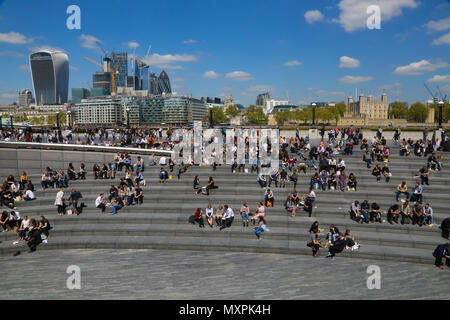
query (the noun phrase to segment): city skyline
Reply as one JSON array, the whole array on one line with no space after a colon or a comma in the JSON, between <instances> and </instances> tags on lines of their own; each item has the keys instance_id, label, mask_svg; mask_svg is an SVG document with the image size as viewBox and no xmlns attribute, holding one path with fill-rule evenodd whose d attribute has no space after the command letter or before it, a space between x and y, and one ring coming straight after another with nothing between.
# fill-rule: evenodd
<instances>
[{"instance_id":1,"label":"city skyline","mask_svg":"<svg viewBox=\"0 0 450 320\"><path fill-rule=\"evenodd\" d=\"M127 52L129 57L135 55L150 66L150 71L158 74L165 69L172 82L172 90L180 94L188 93L195 97L209 96L225 98L225 94L232 93L235 103L254 104L258 94L268 91L274 99L300 104L316 101L345 101L347 96L363 89L365 94L380 95L385 88L390 101L423 102L431 98L422 83L427 83L435 92L438 85L444 94L450 95L450 3L442 0L422 2L415 0L387 1L348 0L299 2L291 0L276 1L229 1L225 3L200 1L162 3L133 1L94 2L78 1L74 3L68 1L29 3L21 0L0 2L0 66L4 71L0 81L0 104L15 102L20 89L33 89L28 61L29 53L47 47L62 49L69 54L70 76L69 88L92 88L92 74L99 69L82 58L89 57L100 62L104 51ZM381 9L381 30L369 30L366 26L366 6L378 3ZM66 9L73 3L81 8L81 30L67 30L66 25ZM51 23L39 23L40 19Z\"/></svg>"}]
</instances>

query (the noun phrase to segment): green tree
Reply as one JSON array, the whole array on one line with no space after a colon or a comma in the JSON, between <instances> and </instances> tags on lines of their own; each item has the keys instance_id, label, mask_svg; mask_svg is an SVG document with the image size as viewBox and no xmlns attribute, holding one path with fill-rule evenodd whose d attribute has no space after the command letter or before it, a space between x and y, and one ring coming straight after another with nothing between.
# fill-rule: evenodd
<instances>
[{"instance_id":1,"label":"green tree","mask_svg":"<svg viewBox=\"0 0 450 320\"><path fill-rule=\"evenodd\" d=\"M246 113L247 118L250 124L267 124L269 118L265 115L262 107L257 107L253 105L252 105L247 108Z\"/></svg>"},{"instance_id":2,"label":"green tree","mask_svg":"<svg viewBox=\"0 0 450 320\"><path fill-rule=\"evenodd\" d=\"M226 115L225 114L222 109L223 108L217 107L219 106L215 106L212 108L213 116L213 120L217 123L222 123L226 121L227 119Z\"/></svg>"},{"instance_id":3,"label":"green tree","mask_svg":"<svg viewBox=\"0 0 450 320\"><path fill-rule=\"evenodd\" d=\"M335 108L336 108L340 116L343 116L347 110L347 104L343 101L340 102L336 104L335 103Z\"/></svg>"},{"instance_id":4,"label":"green tree","mask_svg":"<svg viewBox=\"0 0 450 320\"><path fill-rule=\"evenodd\" d=\"M428 116L429 109L424 104L420 102L415 102L417 103L412 104L408 112L408 119L411 120L418 122L425 122Z\"/></svg>"},{"instance_id":5,"label":"green tree","mask_svg":"<svg viewBox=\"0 0 450 320\"><path fill-rule=\"evenodd\" d=\"M238 107L234 105L231 105L226 108L225 113L227 117L232 118L238 116L240 113Z\"/></svg>"},{"instance_id":6,"label":"green tree","mask_svg":"<svg viewBox=\"0 0 450 320\"><path fill-rule=\"evenodd\" d=\"M408 108L405 103L397 101L393 102L389 111L389 117L395 119L406 119L408 116Z\"/></svg>"},{"instance_id":7,"label":"green tree","mask_svg":"<svg viewBox=\"0 0 450 320\"><path fill-rule=\"evenodd\" d=\"M293 115L291 111L287 110L283 110L285 111L278 112L276 113L275 118L276 121L278 125L282 125L283 124L290 119L293 119Z\"/></svg>"}]
</instances>

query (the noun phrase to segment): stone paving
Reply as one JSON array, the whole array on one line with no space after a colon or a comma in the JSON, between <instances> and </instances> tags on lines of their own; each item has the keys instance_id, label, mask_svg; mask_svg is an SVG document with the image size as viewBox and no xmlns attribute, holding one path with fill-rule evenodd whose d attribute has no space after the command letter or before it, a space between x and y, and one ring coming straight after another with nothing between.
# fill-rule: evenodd
<instances>
[{"instance_id":1,"label":"stone paving","mask_svg":"<svg viewBox=\"0 0 450 320\"><path fill-rule=\"evenodd\" d=\"M450 268L440 270L433 265L421 265L408 263L338 258L334 262L325 257L325 250L319 258L315 257L271 254L256 254L146 250L91 250L40 251L31 254L24 251L18 256L0 256L3 276L1 288L3 299L199 299L246 299L250 300L273 299L450 299ZM69 290L65 284L70 275L66 272L68 265L78 265L81 270L81 290ZM378 265L381 269L381 289L368 290L367 285L367 269L368 265Z\"/></svg>"}]
</instances>

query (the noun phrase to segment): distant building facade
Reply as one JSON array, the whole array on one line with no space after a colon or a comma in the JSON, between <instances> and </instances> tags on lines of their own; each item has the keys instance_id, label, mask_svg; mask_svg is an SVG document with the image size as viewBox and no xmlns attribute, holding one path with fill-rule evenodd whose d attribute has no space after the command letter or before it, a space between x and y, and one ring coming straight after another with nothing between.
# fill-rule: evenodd
<instances>
[{"instance_id":1,"label":"distant building facade","mask_svg":"<svg viewBox=\"0 0 450 320\"><path fill-rule=\"evenodd\" d=\"M83 88L72 88L72 103L79 103L82 101L80 100L86 99L91 96L91 93L89 89Z\"/></svg>"},{"instance_id":2,"label":"distant building facade","mask_svg":"<svg viewBox=\"0 0 450 320\"><path fill-rule=\"evenodd\" d=\"M69 61L68 56L64 51L50 50L42 50L31 54L29 58L33 85L37 105L62 104L66 103L68 100L69 76Z\"/></svg>"},{"instance_id":3,"label":"distant building facade","mask_svg":"<svg viewBox=\"0 0 450 320\"><path fill-rule=\"evenodd\" d=\"M227 109L230 105L234 105L233 97L232 94L226 94L224 104L224 108Z\"/></svg>"},{"instance_id":4,"label":"distant building facade","mask_svg":"<svg viewBox=\"0 0 450 320\"><path fill-rule=\"evenodd\" d=\"M107 96L111 94L112 86L112 73L110 72L95 72L93 76L93 88L98 88L103 89Z\"/></svg>"},{"instance_id":5,"label":"distant building facade","mask_svg":"<svg viewBox=\"0 0 450 320\"><path fill-rule=\"evenodd\" d=\"M159 124L163 123L171 125L183 125L195 121L202 121L207 113L207 105L199 99L187 97L181 97L174 95L160 95L162 96L138 97L114 97L83 100L72 108L75 124L80 125L94 125L101 124L114 125L127 123L128 115L130 124ZM129 108L129 113L125 110Z\"/></svg>"},{"instance_id":6,"label":"distant building facade","mask_svg":"<svg viewBox=\"0 0 450 320\"><path fill-rule=\"evenodd\" d=\"M21 107L29 107L34 101L32 93L29 89L24 89L20 91L18 97L18 106Z\"/></svg>"},{"instance_id":7,"label":"distant building facade","mask_svg":"<svg viewBox=\"0 0 450 320\"><path fill-rule=\"evenodd\" d=\"M122 87L126 86L126 78L128 74L128 54L124 52L113 52L111 55L111 65L113 70L117 65L117 69L118 74L116 76L116 87Z\"/></svg>"}]
</instances>

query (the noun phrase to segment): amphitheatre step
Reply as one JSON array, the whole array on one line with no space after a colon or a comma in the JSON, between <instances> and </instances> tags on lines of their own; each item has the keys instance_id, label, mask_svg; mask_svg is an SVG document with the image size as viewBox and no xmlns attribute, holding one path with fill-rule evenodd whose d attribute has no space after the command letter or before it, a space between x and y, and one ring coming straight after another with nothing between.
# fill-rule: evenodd
<instances>
[{"instance_id":1,"label":"amphitheatre step","mask_svg":"<svg viewBox=\"0 0 450 320\"><path fill-rule=\"evenodd\" d=\"M264 239L259 241L255 239L244 241L242 239L226 238L196 237L150 236L102 236L77 236L55 237L50 239L48 243L39 245L38 250L73 249L156 249L168 250L171 249L192 250L196 251L201 250L205 250L225 252L242 252L311 255L311 249L306 246L306 241L287 240L289 241ZM338 259L346 257L353 258L357 258L422 263L430 264L434 260L429 249L407 248L391 246L366 245L355 251L343 250L345 251L337 255ZM22 243L18 245L6 244L1 243L0 246L0 254L11 254L19 250L26 250L26 246ZM321 257L325 257L325 250L322 249L320 253Z\"/></svg>"},{"instance_id":2,"label":"amphitheatre step","mask_svg":"<svg viewBox=\"0 0 450 320\"><path fill-rule=\"evenodd\" d=\"M163 236L186 237L209 237L226 239L231 238L239 238L245 240L251 240L255 237L252 225L248 227L243 227L236 221L230 229L225 232L220 231L217 226L212 228L208 226L204 228L186 224L182 225L166 224L115 224L95 225L89 224L61 225L55 230L51 230L51 238L66 236L98 236L102 235L119 236ZM420 235L366 232L358 230L353 232L357 242L363 245L377 245L388 246L394 243L397 247L414 248L433 250L440 241L439 235ZM269 232L264 233L264 238L268 240L289 240L304 241L307 237L309 228L279 227L271 227ZM18 236L9 231L6 235L0 238L3 241L16 241ZM327 231L326 229L319 237L325 240Z\"/></svg>"}]
</instances>

